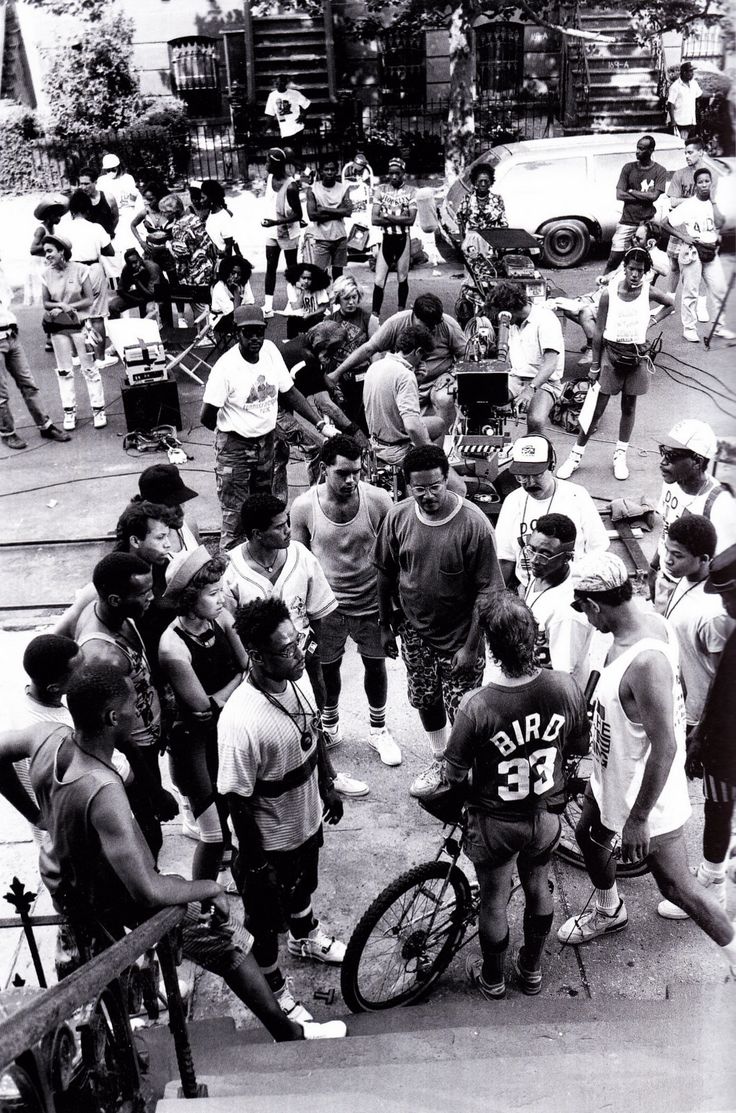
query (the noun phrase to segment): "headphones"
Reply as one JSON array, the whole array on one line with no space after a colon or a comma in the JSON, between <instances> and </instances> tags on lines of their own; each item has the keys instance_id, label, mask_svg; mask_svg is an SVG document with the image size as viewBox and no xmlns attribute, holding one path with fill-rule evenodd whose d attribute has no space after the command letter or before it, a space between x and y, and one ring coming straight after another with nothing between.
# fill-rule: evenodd
<instances>
[{"instance_id":1,"label":"headphones","mask_svg":"<svg viewBox=\"0 0 736 1113\"><path fill-rule=\"evenodd\" d=\"M548 470L555 471L557 463L557 458L556 454L555 449L551 441L548 440L549 448L549 457Z\"/></svg>"}]
</instances>

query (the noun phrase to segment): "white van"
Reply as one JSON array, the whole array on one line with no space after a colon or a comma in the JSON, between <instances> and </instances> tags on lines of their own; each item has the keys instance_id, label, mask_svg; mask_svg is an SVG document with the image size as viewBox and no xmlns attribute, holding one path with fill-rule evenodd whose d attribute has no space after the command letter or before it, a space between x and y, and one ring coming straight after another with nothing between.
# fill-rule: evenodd
<instances>
[{"instance_id":1,"label":"white van","mask_svg":"<svg viewBox=\"0 0 736 1113\"><path fill-rule=\"evenodd\" d=\"M636 145L643 132L571 136L518 142L494 147L478 158L450 188L441 209L442 223L454 234L457 230L455 211L470 189L469 172L476 163L489 163L494 167L495 181L492 187L504 200L509 227L520 228L542 237L543 260L548 265L558 267L576 267L587 257L592 241L610 241L623 205L616 198L616 184L623 165L635 159ZM733 160L712 159L705 160L714 175L715 195L729 227L734 226L734 185ZM662 133L653 133L656 143L654 160L666 168L669 180L675 170L685 166L684 145L682 138ZM663 198L657 202L658 217L666 211L668 202Z\"/></svg>"}]
</instances>

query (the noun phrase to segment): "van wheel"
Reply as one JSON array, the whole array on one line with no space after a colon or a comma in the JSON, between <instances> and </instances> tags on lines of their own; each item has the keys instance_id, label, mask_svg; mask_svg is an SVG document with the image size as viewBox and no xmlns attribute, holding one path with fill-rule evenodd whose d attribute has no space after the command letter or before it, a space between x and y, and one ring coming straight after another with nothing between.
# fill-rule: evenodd
<instances>
[{"instance_id":1,"label":"van wheel","mask_svg":"<svg viewBox=\"0 0 736 1113\"><path fill-rule=\"evenodd\" d=\"M582 221L574 219L565 219L552 222L542 228L543 242L543 260L547 265L560 268L567 268L579 265L586 257L590 248L591 238L588 228Z\"/></svg>"}]
</instances>

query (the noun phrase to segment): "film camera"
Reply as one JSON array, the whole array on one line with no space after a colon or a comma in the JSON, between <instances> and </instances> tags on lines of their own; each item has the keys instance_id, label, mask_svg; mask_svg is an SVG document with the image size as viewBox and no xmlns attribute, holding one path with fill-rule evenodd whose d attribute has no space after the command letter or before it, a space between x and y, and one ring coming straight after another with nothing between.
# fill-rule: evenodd
<instances>
[{"instance_id":1,"label":"film camera","mask_svg":"<svg viewBox=\"0 0 736 1113\"><path fill-rule=\"evenodd\" d=\"M460 295L455 305L455 315L463 328L474 315L480 314L491 291L501 280L520 285L531 303L544 303L551 291L550 285L537 268L535 259L542 254L538 239L522 229L492 228L467 234L460 249L468 276L461 288Z\"/></svg>"}]
</instances>

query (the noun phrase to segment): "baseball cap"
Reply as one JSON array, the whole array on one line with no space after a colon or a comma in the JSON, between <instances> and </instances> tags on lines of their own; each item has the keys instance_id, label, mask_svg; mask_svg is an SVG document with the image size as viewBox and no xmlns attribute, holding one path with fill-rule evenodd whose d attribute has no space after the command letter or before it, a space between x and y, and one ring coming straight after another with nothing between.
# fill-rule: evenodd
<instances>
[{"instance_id":1,"label":"baseball cap","mask_svg":"<svg viewBox=\"0 0 736 1113\"><path fill-rule=\"evenodd\" d=\"M149 467L142 472L139 478L139 490L143 499L156 504L173 507L178 506L191 499L197 497L197 493L186 486L183 481L176 465L170 464L157 464Z\"/></svg>"},{"instance_id":2,"label":"baseball cap","mask_svg":"<svg viewBox=\"0 0 736 1113\"><path fill-rule=\"evenodd\" d=\"M266 324L262 311L259 307L251 305L240 305L234 310L233 319L236 328L260 328L265 330Z\"/></svg>"},{"instance_id":3,"label":"baseball cap","mask_svg":"<svg viewBox=\"0 0 736 1113\"><path fill-rule=\"evenodd\" d=\"M717 438L711 427L701 420L693 419L684 419L678 422L659 443L664 446L688 451L710 460L715 457L718 445Z\"/></svg>"},{"instance_id":4,"label":"baseball cap","mask_svg":"<svg viewBox=\"0 0 736 1113\"><path fill-rule=\"evenodd\" d=\"M389 171L393 169L397 169L403 171L407 168L406 167L404 160L399 157L392 157L388 163L388 167Z\"/></svg>"},{"instance_id":5,"label":"baseball cap","mask_svg":"<svg viewBox=\"0 0 736 1113\"><path fill-rule=\"evenodd\" d=\"M111 153L103 155L101 166L103 170L113 169L120 166L120 160L118 156Z\"/></svg>"},{"instance_id":6,"label":"baseball cap","mask_svg":"<svg viewBox=\"0 0 736 1113\"><path fill-rule=\"evenodd\" d=\"M509 469L513 475L530 475L541 474L549 468L551 459L551 443L543 436L537 434L518 438L512 446L512 454Z\"/></svg>"},{"instance_id":7,"label":"baseball cap","mask_svg":"<svg viewBox=\"0 0 736 1113\"><path fill-rule=\"evenodd\" d=\"M709 594L715 594L736 589L736 544L733 544L714 557L710 564L709 573L704 586L704 593Z\"/></svg>"},{"instance_id":8,"label":"baseball cap","mask_svg":"<svg viewBox=\"0 0 736 1113\"><path fill-rule=\"evenodd\" d=\"M571 585L575 593L594 595L621 587L628 581L627 569L621 558L607 550L597 550L583 554L571 567Z\"/></svg>"},{"instance_id":9,"label":"baseball cap","mask_svg":"<svg viewBox=\"0 0 736 1113\"><path fill-rule=\"evenodd\" d=\"M358 152L352 160L354 165L362 167L368 167L368 162L367 157L362 152Z\"/></svg>"},{"instance_id":10,"label":"baseball cap","mask_svg":"<svg viewBox=\"0 0 736 1113\"><path fill-rule=\"evenodd\" d=\"M273 147L268 150L267 155L268 159L275 162L286 162L286 155L283 149L279 147Z\"/></svg>"},{"instance_id":11,"label":"baseball cap","mask_svg":"<svg viewBox=\"0 0 736 1113\"><path fill-rule=\"evenodd\" d=\"M167 567L165 574L167 585L164 595L166 599L177 599L189 584L196 573L212 560L212 556L205 546L200 546L193 551L176 554Z\"/></svg>"}]
</instances>

